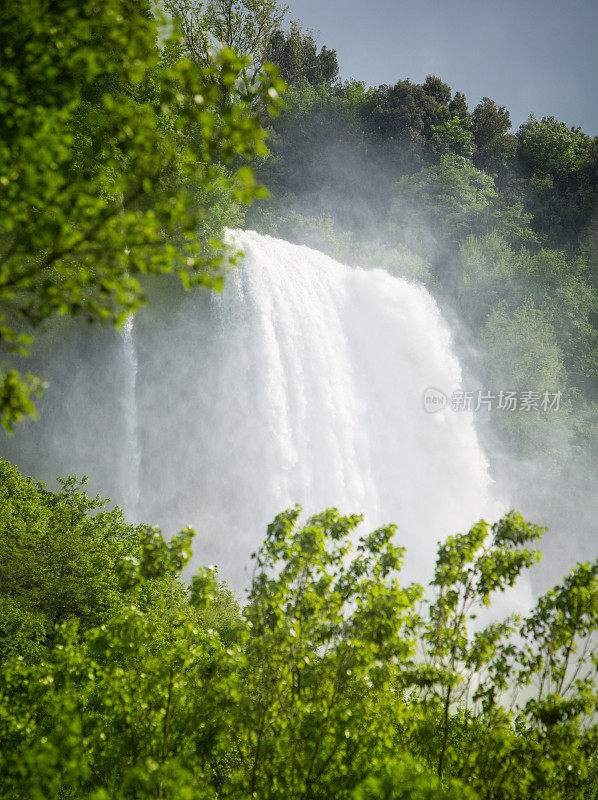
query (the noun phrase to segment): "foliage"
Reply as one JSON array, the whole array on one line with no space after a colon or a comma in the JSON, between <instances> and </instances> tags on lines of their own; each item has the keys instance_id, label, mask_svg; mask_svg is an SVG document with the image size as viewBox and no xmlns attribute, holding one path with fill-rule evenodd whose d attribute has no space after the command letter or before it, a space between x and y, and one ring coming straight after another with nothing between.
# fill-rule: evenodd
<instances>
[{"instance_id":1,"label":"foliage","mask_svg":"<svg viewBox=\"0 0 598 800\"><path fill-rule=\"evenodd\" d=\"M360 538L353 547L350 540L361 518L357 516L343 517L332 509L310 519L305 526L298 526L299 508L279 515L268 529L267 537L255 560L255 570L244 614L252 634L247 646L248 680L244 730L248 731L241 748L248 766L242 796L331 798L346 796L379 758L390 753L391 742L383 722L383 702L396 663L410 657L411 648L411 606L420 593L419 587L401 588L394 574L401 564L402 550L392 544L392 525Z\"/></svg>"},{"instance_id":2,"label":"foliage","mask_svg":"<svg viewBox=\"0 0 598 800\"><path fill-rule=\"evenodd\" d=\"M3 190L0 196L0 344L3 359L0 368L0 419L7 430L33 409L32 396L44 387L37 378L20 374L11 361L27 353L33 329L54 315L81 314L90 319L120 323L144 298L140 277L149 273L175 272L186 287L196 284L214 288L221 286L220 254L197 236L207 205L217 206L217 200L249 202L258 192L249 167L231 173L217 164L264 151L263 132L248 103L237 97L223 102L221 86L232 86L246 63L225 49L213 63L200 69L187 60L162 59L157 43L158 27L146 0L109 0L103 4L65 0L50 5L36 0L19 3L4 3L0 16L5 39L0 54L0 181ZM255 91L271 105L279 83L264 74ZM209 216L206 230L222 227L222 211L219 225Z\"/></svg>"},{"instance_id":3,"label":"foliage","mask_svg":"<svg viewBox=\"0 0 598 800\"><path fill-rule=\"evenodd\" d=\"M438 103L435 97L421 86L413 83L409 79L397 82L392 88L384 85L371 90L361 111L365 132L382 150L388 163L400 173L411 172L448 150L439 136L433 128L438 122Z\"/></svg>"},{"instance_id":4,"label":"foliage","mask_svg":"<svg viewBox=\"0 0 598 800\"><path fill-rule=\"evenodd\" d=\"M447 144L452 152L465 157L470 157L474 151L473 135L470 130L472 124L469 118L462 119L458 116L454 116L436 125L432 126L434 131L440 138L443 142Z\"/></svg>"},{"instance_id":5,"label":"foliage","mask_svg":"<svg viewBox=\"0 0 598 800\"><path fill-rule=\"evenodd\" d=\"M539 176L550 176L559 181L566 180L569 175L582 169L589 158L591 139L578 128L571 128L552 117L544 118L539 122L531 114L529 120L519 129L518 136L521 144L520 156L527 164L529 169Z\"/></svg>"},{"instance_id":6,"label":"foliage","mask_svg":"<svg viewBox=\"0 0 598 800\"><path fill-rule=\"evenodd\" d=\"M329 86L338 75L338 63L335 51L323 46L318 54L315 40L312 33L304 33L296 22L291 22L290 32L277 31L272 34L266 50L266 59L278 66L281 76L288 85L292 86L306 80L312 86L324 85Z\"/></svg>"},{"instance_id":7,"label":"foliage","mask_svg":"<svg viewBox=\"0 0 598 800\"><path fill-rule=\"evenodd\" d=\"M422 86L424 92L435 99L439 106L448 106L452 99L452 91L449 85L444 82L438 76L432 75L428 75Z\"/></svg>"},{"instance_id":8,"label":"foliage","mask_svg":"<svg viewBox=\"0 0 598 800\"><path fill-rule=\"evenodd\" d=\"M420 687L410 698L411 715L421 714L421 722L402 721L398 728L399 740L421 754L438 775L453 775L468 784L480 798L572 798L582 796L585 788L591 789L591 774L596 733L597 689L594 645L598 564L579 564L559 587L543 596L525 620L515 616L480 626L478 609L490 605L497 592L514 585L521 572L537 561L538 552L529 548L543 532L512 513L490 528L482 520L467 533L452 537L440 545L431 598L421 634L422 660L412 675L401 675L403 686L410 681ZM536 685L536 696L530 697L529 685Z\"/></svg>"},{"instance_id":9,"label":"foliage","mask_svg":"<svg viewBox=\"0 0 598 800\"><path fill-rule=\"evenodd\" d=\"M526 618L480 620L478 614L538 559L533 547L543 531L512 513L492 526L483 521L441 543L430 589L399 583L403 549L394 543L394 525L359 536L360 518L328 510L301 524L299 508L281 513L268 528L266 539L255 555L252 582L242 611L212 570L201 570L184 586L179 576L191 553L192 530L182 531L167 544L155 528L127 526L119 510L105 511L99 501L86 499L80 482L69 478L56 493L22 478L15 469L2 462L2 576L0 600L5 615L0 682L0 797L43 798L285 798L361 800L378 797L430 800L570 800L595 796L596 762L598 564L581 564L559 585L542 597Z\"/></svg>"},{"instance_id":10,"label":"foliage","mask_svg":"<svg viewBox=\"0 0 598 800\"><path fill-rule=\"evenodd\" d=\"M520 277L537 306L545 311L554 328L559 345L566 354L566 367L572 385L582 389L591 397L598 385L598 329L593 323L595 310L598 305L598 294L592 283L589 262L583 255L571 255L563 251L543 248L535 253L523 253L520 258Z\"/></svg>"},{"instance_id":11,"label":"foliage","mask_svg":"<svg viewBox=\"0 0 598 800\"><path fill-rule=\"evenodd\" d=\"M515 155L517 142L514 136L510 134L511 124L510 115L505 106L497 106L495 102L489 98L484 97L474 110L471 117L475 148L474 162L476 166L491 174L504 170L513 160Z\"/></svg>"},{"instance_id":12,"label":"foliage","mask_svg":"<svg viewBox=\"0 0 598 800\"><path fill-rule=\"evenodd\" d=\"M598 139L593 140L578 128L570 127L552 117L544 118L539 122L531 114L529 120L518 131L518 154L520 165L529 182L531 201L536 210L536 224L538 229L547 233L554 242L560 245L578 237L595 212L598 202Z\"/></svg>"},{"instance_id":13,"label":"foliage","mask_svg":"<svg viewBox=\"0 0 598 800\"><path fill-rule=\"evenodd\" d=\"M405 754L395 758L388 764L384 766L379 774L368 776L356 789L353 794L354 800L476 800L477 796L469 787L456 780L441 781L430 773L417 761Z\"/></svg>"},{"instance_id":14,"label":"foliage","mask_svg":"<svg viewBox=\"0 0 598 800\"><path fill-rule=\"evenodd\" d=\"M405 216L405 223L411 226L430 227L434 230L442 230L445 245L455 245L469 235L483 235L494 231L504 234L516 242L528 242L534 238L529 228L530 215L524 213L521 204L507 205L502 201L493 179L462 156L450 154L441 157L439 165L427 167L410 176L404 176L397 185L394 212Z\"/></svg>"},{"instance_id":15,"label":"foliage","mask_svg":"<svg viewBox=\"0 0 598 800\"><path fill-rule=\"evenodd\" d=\"M234 699L235 679L230 678L229 658L218 627L208 628L203 617L209 596L213 611L229 600L212 579L195 578L192 602L177 577L190 556L191 531L184 531L167 544L156 531L146 526L128 527L119 510L95 512L105 504L86 498L75 478L64 481L62 491L55 493L21 478L16 470L2 461L3 479L3 576L2 603L11 605L13 628L4 629L0 697L2 797L140 797L181 790L180 796L214 797L215 768L224 731L220 723ZM39 634L32 648L32 632Z\"/></svg>"},{"instance_id":16,"label":"foliage","mask_svg":"<svg viewBox=\"0 0 598 800\"><path fill-rule=\"evenodd\" d=\"M165 0L165 7L180 24L186 50L191 59L200 65L209 66L214 62L215 51L224 46L233 50L242 56L249 56L254 71L263 68L271 38L281 25L288 12L288 6L280 6L277 0L210 0L203 2L196 0Z\"/></svg>"},{"instance_id":17,"label":"foliage","mask_svg":"<svg viewBox=\"0 0 598 800\"><path fill-rule=\"evenodd\" d=\"M114 613L122 600L115 572L116 561L132 555L135 542L133 532L125 527L120 511L101 511L104 504L97 499L89 500L80 493L81 485L72 478L62 482L62 491L57 494L47 491L42 485L23 481L16 469L2 460L0 464L0 523L2 527L0 578L2 582L2 640L0 655L3 661L10 653L10 646L27 661L34 662L39 658L44 644L53 637L55 626L71 616L77 617L83 629L99 624L107 614Z\"/></svg>"},{"instance_id":18,"label":"foliage","mask_svg":"<svg viewBox=\"0 0 598 800\"><path fill-rule=\"evenodd\" d=\"M208 568L183 583L181 573L191 554L192 531L184 530L167 543L155 528L128 525L120 512L84 495L84 483L69 477L54 493L0 461L0 798L98 800L133 798L374 798L520 800L587 800L598 797L597 675L598 564L580 564L523 618L491 616L495 601L538 559L535 545L543 531L512 513L492 526L483 521L441 543L433 581L427 589L399 582L402 554L392 526L359 536L360 516L343 516L332 508L302 523L299 508L281 513L268 528L244 608ZM160 29L146 0L11 2L0 11L5 40L0 53L0 271L1 421L7 429L34 409L33 397L45 388L38 376L22 374L15 359L28 352L32 330L54 315L77 314L118 324L143 301L143 275L171 271L186 285L221 286L219 235L224 221L239 219L239 205L262 193L239 158L253 157L255 170L275 194L258 218L262 227L309 241L352 263L380 266L432 282L440 297L456 306L482 344L482 371L506 389L569 390L595 397L598 354L596 315L597 268L598 141L552 118L529 119L513 137L508 110L486 97L470 114L466 99L436 76L369 89L358 81L336 82L336 53L293 24L288 34L279 29L286 11L271 0L168 1L184 39ZM569 435L545 414L496 416L524 457L557 439L550 461L571 456ZM272 58L292 85L285 112L271 122L271 148L267 152L256 110L275 110L281 85L263 59ZM596 436L595 412L588 403L575 431L580 439Z\"/></svg>"}]
</instances>

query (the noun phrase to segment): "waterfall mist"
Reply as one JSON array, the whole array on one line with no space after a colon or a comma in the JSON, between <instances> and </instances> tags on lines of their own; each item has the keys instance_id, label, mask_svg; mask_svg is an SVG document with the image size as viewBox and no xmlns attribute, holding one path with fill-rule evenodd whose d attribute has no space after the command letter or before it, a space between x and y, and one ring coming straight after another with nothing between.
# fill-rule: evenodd
<instances>
[{"instance_id":1,"label":"waterfall mist","mask_svg":"<svg viewBox=\"0 0 598 800\"><path fill-rule=\"evenodd\" d=\"M138 517L138 511L140 495L140 477L141 455L139 439L139 423L137 411L137 388L138 358L134 335L134 317L129 317L126 321L123 328L123 343L125 374L124 399L125 408L124 413L124 419L126 431L126 443L125 450L128 463L125 473L125 484L123 488L124 505L133 520Z\"/></svg>"},{"instance_id":2,"label":"waterfall mist","mask_svg":"<svg viewBox=\"0 0 598 800\"><path fill-rule=\"evenodd\" d=\"M194 563L217 563L220 575L237 588L245 583L249 558L276 512L298 503L308 515L335 504L342 512L363 512L369 527L394 521L399 527L398 541L407 546L407 577L422 580L430 576L437 540L467 528L483 515L493 520L507 508L493 496L491 476L469 412L425 413L421 399L427 386L450 392L461 387L461 370L451 345L451 335L432 297L423 286L374 270L345 267L317 251L252 232L230 231L228 244L246 253L238 268L229 274L222 295L194 292L150 304L119 332L87 329L85 337L61 330L48 338L44 364L52 386L39 406L39 420L23 423L10 443L10 457L33 476L47 480L75 472L90 474L90 487L123 506L128 518L162 526L167 534L188 523L197 530Z\"/></svg>"}]
</instances>

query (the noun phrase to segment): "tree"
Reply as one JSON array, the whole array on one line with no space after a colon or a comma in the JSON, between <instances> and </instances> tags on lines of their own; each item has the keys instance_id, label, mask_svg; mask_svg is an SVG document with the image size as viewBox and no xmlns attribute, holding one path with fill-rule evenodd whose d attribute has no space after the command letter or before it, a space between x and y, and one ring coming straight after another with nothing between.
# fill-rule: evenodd
<instances>
[{"instance_id":1,"label":"tree","mask_svg":"<svg viewBox=\"0 0 598 800\"><path fill-rule=\"evenodd\" d=\"M598 290L598 209L589 222L584 235L582 244L584 253L591 267L591 280L594 287Z\"/></svg>"},{"instance_id":2,"label":"tree","mask_svg":"<svg viewBox=\"0 0 598 800\"><path fill-rule=\"evenodd\" d=\"M506 233L511 241L528 241L534 238L529 229L530 216L525 214L521 204L508 205L502 201L493 178L475 166L465 157L449 154L441 157L439 165L425 167L415 174L403 177L397 184L393 210L403 218L407 224L416 225L423 229L431 224L434 230L443 230L443 244L447 250L450 244L457 244L470 234L478 235L488 233L493 230Z\"/></svg>"},{"instance_id":3,"label":"tree","mask_svg":"<svg viewBox=\"0 0 598 800\"><path fill-rule=\"evenodd\" d=\"M468 117L462 118L458 116L453 116L432 127L434 131L443 142L447 144L452 152L460 156L470 158L474 151L473 136L471 132L471 119Z\"/></svg>"},{"instance_id":4,"label":"tree","mask_svg":"<svg viewBox=\"0 0 598 800\"><path fill-rule=\"evenodd\" d=\"M555 181L563 183L583 168L589 159L592 140L578 128L570 127L552 117L543 117L540 122L531 114L529 120L521 126L518 132L520 157L529 172L540 177L551 176Z\"/></svg>"},{"instance_id":5,"label":"tree","mask_svg":"<svg viewBox=\"0 0 598 800\"><path fill-rule=\"evenodd\" d=\"M510 313L504 305L498 307L488 318L483 335L495 378L502 385L518 390L557 391L563 388L565 377L561 351L558 346L554 330L545 312L536 309L532 301L528 300L521 307Z\"/></svg>"},{"instance_id":6,"label":"tree","mask_svg":"<svg viewBox=\"0 0 598 800\"><path fill-rule=\"evenodd\" d=\"M106 504L96 499L89 500L81 493L82 486L73 479L62 481L62 491L55 493L46 490L43 485L24 480L15 468L0 460L0 540L2 596L0 663L13 654L35 663L53 637L55 626L70 617L77 617L83 630L101 623L122 605L123 597L119 590L115 566L119 560L136 553L139 542L135 531L125 525L120 511L101 511Z\"/></svg>"},{"instance_id":7,"label":"tree","mask_svg":"<svg viewBox=\"0 0 598 800\"><path fill-rule=\"evenodd\" d=\"M435 737L429 741L429 757L439 777L443 776L449 743L451 707L481 704L487 714L497 702L497 692L505 690L508 685L503 676L491 669L487 679L483 680L483 663L491 660L497 645L505 635L514 630L510 620L481 629L472 637L468 627L475 620L480 609L489 605L492 593L514 585L520 574L539 560L540 552L529 549L529 545L539 540L543 531L536 526L526 524L520 516L511 513L491 527L483 519L466 533L452 536L440 544L432 585L434 593L428 604L427 615L421 635L421 643L425 654L423 664L417 666L414 677L416 683L421 682L420 701L440 715L440 723Z\"/></svg>"},{"instance_id":8,"label":"tree","mask_svg":"<svg viewBox=\"0 0 598 800\"><path fill-rule=\"evenodd\" d=\"M422 87L423 91L435 100L438 105L436 112L439 122L431 127L433 132L449 147L451 152L470 158L474 150L473 136L471 130L472 122L467 110L467 106L464 95L459 92L452 99L452 91L449 85L436 76L428 75Z\"/></svg>"},{"instance_id":9,"label":"tree","mask_svg":"<svg viewBox=\"0 0 598 800\"><path fill-rule=\"evenodd\" d=\"M476 106L472 114L472 128L476 148L474 163L480 168L491 174L501 171L514 160L516 148L516 139L509 133L511 126L510 115L505 106L497 106L495 102L485 96L480 103Z\"/></svg>"},{"instance_id":10,"label":"tree","mask_svg":"<svg viewBox=\"0 0 598 800\"><path fill-rule=\"evenodd\" d=\"M385 162L399 175L412 172L425 164L435 161L439 153L446 153L448 148L435 133L432 127L439 122L437 100L419 85L413 84L408 79L400 82L391 87L384 85L372 90L367 97L360 114L366 135L382 152Z\"/></svg>"},{"instance_id":11,"label":"tree","mask_svg":"<svg viewBox=\"0 0 598 800\"><path fill-rule=\"evenodd\" d=\"M322 84L329 86L338 74L338 64L335 50L331 50L323 45L319 54L312 32L304 33L296 23L291 23L291 28L289 32L277 31L271 36L266 53L266 58L278 66L282 78L290 85L298 84L301 80L305 80L313 86Z\"/></svg>"},{"instance_id":12,"label":"tree","mask_svg":"<svg viewBox=\"0 0 598 800\"><path fill-rule=\"evenodd\" d=\"M438 76L432 75L428 75L422 86L424 92L435 99L438 105L448 107L451 101L452 93L450 86L441 80Z\"/></svg>"},{"instance_id":13,"label":"tree","mask_svg":"<svg viewBox=\"0 0 598 800\"><path fill-rule=\"evenodd\" d=\"M127 525L119 509L105 510L106 501L86 498L83 481L69 477L57 493L23 478L14 467L0 461L0 552L2 556L0 683L1 797L38 795L50 798L106 796L128 797L187 796L194 786L194 797L214 797L214 785L226 764L218 762L230 741L229 719L240 675L230 675L232 647L237 654L230 592L218 586L210 572L196 574L191 597L179 579L181 570L190 557L191 530L184 530L168 543L151 527Z\"/></svg>"},{"instance_id":14,"label":"tree","mask_svg":"<svg viewBox=\"0 0 598 800\"><path fill-rule=\"evenodd\" d=\"M448 105L448 110L450 114L464 120L470 116L469 114L467 102L465 95L458 90Z\"/></svg>"},{"instance_id":15,"label":"tree","mask_svg":"<svg viewBox=\"0 0 598 800\"><path fill-rule=\"evenodd\" d=\"M591 267L587 259L580 255L575 256L563 251L542 248L536 253L521 253L519 260L519 276L537 307L544 312L554 329L558 344L562 351L570 386L583 390L587 398L596 392L598 373L598 330L595 319L595 310L598 306L598 294L591 281Z\"/></svg>"},{"instance_id":16,"label":"tree","mask_svg":"<svg viewBox=\"0 0 598 800\"><path fill-rule=\"evenodd\" d=\"M578 239L592 219L598 207L598 144L578 128L570 127L552 117L543 118L540 122L532 116L520 128L517 134L519 163L530 185L530 206L535 211L535 227L558 246L577 245Z\"/></svg>"},{"instance_id":17,"label":"tree","mask_svg":"<svg viewBox=\"0 0 598 800\"><path fill-rule=\"evenodd\" d=\"M222 46L229 47L241 55L249 57L254 71L261 69L265 61L267 49L273 35L281 26L288 12L288 6L280 6L277 0L209 0L205 3L198 0L165 0L165 8L179 21L184 39L185 48L192 60L201 65L210 65L213 61L215 52Z\"/></svg>"},{"instance_id":18,"label":"tree","mask_svg":"<svg viewBox=\"0 0 598 800\"><path fill-rule=\"evenodd\" d=\"M474 336L478 336L488 317L495 310L501 301L506 302L510 308L520 300L520 287L516 280L519 263L518 253L494 230L483 236L468 235L459 245L458 253L454 255L451 261L452 280L448 288L451 299L470 328Z\"/></svg>"},{"instance_id":19,"label":"tree","mask_svg":"<svg viewBox=\"0 0 598 800\"><path fill-rule=\"evenodd\" d=\"M510 800L591 797L595 785L595 756L598 676L595 649L598 602L598 564L578 564L559 586L544 594L524 620L517 615L480 624L479 612L490 605L493 594L514 586L520 574L538 560L539 554L533 547L544 532L512 512L491 527L481 520L469 532L450 537L440 545L432 586L435 594L427 601L420 631L421 658L413 672L400 675L400 686L420 686L411 696L410 713L419 720L409 726L409 714L398 723L397 741L410 741L410 751L420 753L439 775L459 777L482 800Z\"/></svg>"},{"instance_id":20,"label":"tree","mask_svg":"<svg viewBox=\"0 0 598 800\"><path fill-rule=\"evenodd\" d=\"M566 390L567 378L562 350L559 345L554 327L546 311L536 308L531 298L527 298L518 307L512 308L504 301L488 316L482 332L485 354L485 372L488 380L492 380L499 390L526 393L535 401L535 410L506 411L496 418L495 426L510 443L513 452L526 457L533 453L542 453L549 462L547 470L554 470L572 456L569 447L571 434L565 423L570 405ZM558 409L541 409L541 402L546 392L559 395Z\"/></svg>"},{"instance_id":21,"label":"tree","mask_svg":"<svg viewBox=\"0 0 598 800\"><path fill-rule=\"evenodd\" d=\"M186 287L196 284L214 288L221 286L220 253L197 237L211 195L248 203L257 191L249 168L230 173L217 163L264 151L262 127L241 98L221 103L221 85L232 86L246 63L225 50L212 65L200 68L186 60L168 60L157 47L158 25L150 12L149 0L109 0L99 5L92 0L62 0L49 6L37 0L9 1L2 6L0 18L6 43L0 51L0 298L0 421L8 431L25 414L34 414L33 396L44 388L41 379L19 372L14 358L27 354L33 330L55 315L80 314L90 319L119 323L145 299L139 277L147 273L176 272ZM264 75L256 86L256 93L273 107L280 85Z\"/></svg>"},{"instance_id":22,"label":"tree","mask_svg":"<svg viewBox=\"0 0 598 800\"><path fill-rule=\"evenodd\" d=\"M394 525L357 538L356 529L362 517L341 515L333 508L311 518L302 526L299 521L300 508L278 514L255 558L255 568L245 614L251 634L247 647L247 690L244 697L241 748L246 767L240 796L304 798L345 798L371 768L390 755L384 696L391 684L396 664L409 659L412 648L412 608L422 589L417 586L401 588L396 575L401 563L402 549L393 544Z\"/></svg>"}]
</instances>

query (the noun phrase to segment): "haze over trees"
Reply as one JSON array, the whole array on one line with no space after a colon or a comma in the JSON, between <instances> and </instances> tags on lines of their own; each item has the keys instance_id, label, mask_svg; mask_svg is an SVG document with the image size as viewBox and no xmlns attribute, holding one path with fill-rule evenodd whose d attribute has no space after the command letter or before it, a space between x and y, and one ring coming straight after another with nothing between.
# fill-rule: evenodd
<instances>
[{"instance_id":1,"label":"haze over trees","mask_svg":"<svg viewBox=\"0 0 598 800\"><path fill-rule=\"evenodd\" d=\"M516 388L541 393L558 382L564 400L559 414L494 414L480 424L493 464L512 497L529 500L534 514L550 512L551 525L580 511L592 526L594 488L598 476L595 455L598 444L598 266L596 243L598 212L598 140L553 118L530 119L513 133L508 110L486 96L472 110L464 94L432 74L420 85L402 77L395 84L369 88L355 80L313 83L298 74L291 76L283 113L269 124L271 157L256 163L256 173L270 189L271 197L251 210L248 222L259 230L316 247L349 264L377 267L424 281L449 316L457 318L456 342L473 388L495 392ZM520 461L498 456L497 439ZM517 477L532 460L536 480ZM566 465L576 463L573 486ZM570 491L562 492L563 482L570 484ZM586 553L593 541L588 533Z\"/></svg>"}]
</instances>

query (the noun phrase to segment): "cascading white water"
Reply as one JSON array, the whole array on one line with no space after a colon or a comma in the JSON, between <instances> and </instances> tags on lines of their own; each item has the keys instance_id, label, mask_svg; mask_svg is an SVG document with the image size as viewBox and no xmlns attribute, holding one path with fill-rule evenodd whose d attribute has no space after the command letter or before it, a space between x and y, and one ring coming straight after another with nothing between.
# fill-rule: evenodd
<instances>
[{"instance_id":1,"label":"cascading white water","mask_svg":"<svg viewBox=\"0 0 598 800\"><path fill-rule=\"evenodd\" d=\"M137 520L140 494L140 475L141 453L139 442L136 393L137 389L138 360L135 342L133 316L129 316L125 322L122 333L123 337L123 347L125 366L125 381L124 392L126 456L125 476L123 489L124 503L125 510L131 519Z\"/></svg>"},{"instance_id":2,"label":"cascading white water","mask_svg":"<svg viewBox=\"0 0 598 800\"><path fill-rule=\"evenodd\" d=\"M42 478L79 471L91 474L91 488L123 504L129 517L160 525L169 533L188 522L196 528L195 563L218 563L221 575L238 588L246 581L244 570L269 521L281 510L297 503L309 514L335 504L342 512L364 512L369 527L392 521L399 526L399 541L408 546L407 575L420 580L431 573L437 539L466 528L482 516L495 518L505 509L494 503L487 465L476 436L472 414L447 410L431 415L423 412L422 393L430 385L450 392L460 387L461 375L449 331L426 288L377 270L350 269L315 251L251 232L229 232L229 245L246 253L238 268L229 274L222 295L198 291L166 296L163 289L115 341L109 331L73 345L75 353L65 355L64 332L56 337L57 356L50 358L51 389L40 407L40 422L28 424L15 436L16 460Z\"/></svg>"},{"instance_id":3,"label":"cascading white water","mask_svg":"<svg viewBox=\"0 0 598 800\"><path fill-rule=\"evenodd\" d=\"M298 502L310 514L333 504L345 512L363 512L370 526L393 521L399 525L399 539L410 547L409 572L417 578L429 573L437 539L467 527L483 515L497 516L487 465L476 436L472 414L445 410L433 415L423 412L423 389L434 385L449 392L461 385L461 369L451 348L450 333L426 288L380 271L347 268L319 252L255 233L231 231L228 243L246 254L241 267L228 276L223 296L189 296L164 326L146 325L140 413L146 474L140 497L143 517L166 524L191 522L198 530L197 560L219 564L223 575L238 585L242 580L240 571L275 513Z\"/></svg>"}]
</instances>

